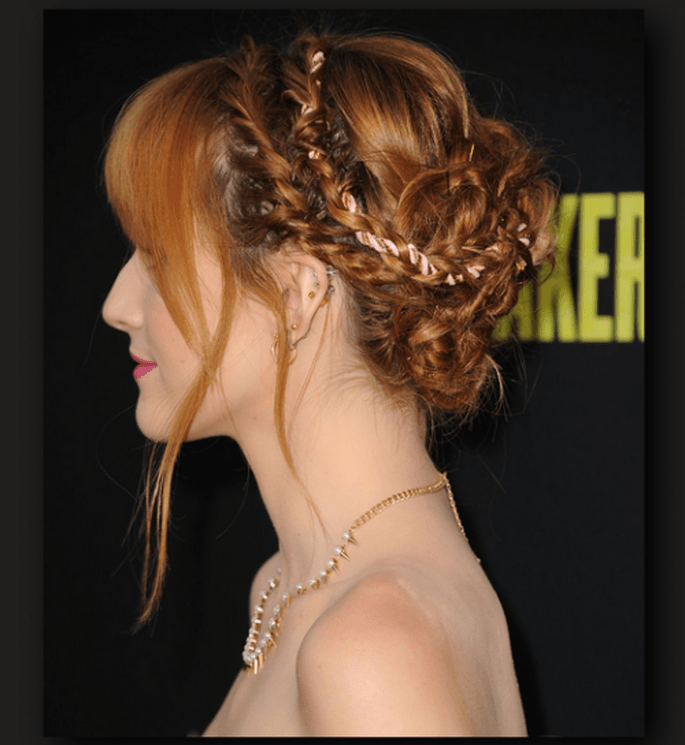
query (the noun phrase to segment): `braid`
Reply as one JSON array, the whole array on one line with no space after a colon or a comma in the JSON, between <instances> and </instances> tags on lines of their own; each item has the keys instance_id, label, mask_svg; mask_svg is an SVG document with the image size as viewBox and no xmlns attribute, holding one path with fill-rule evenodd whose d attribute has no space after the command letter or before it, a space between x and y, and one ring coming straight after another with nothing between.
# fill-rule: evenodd
<instances>
[{"instance_id":1,"label":"braid","mask_svg":"<svg viewBox=\"0 0 685 745\"><path fill-rule=\"evenodd\" d=\"M336 269L344 285L355 320L355 341L370 370L397 397L411 389L426 406L466 413L474 408L485 383L497 369L490 353L490 339L498 319L514 308L522 282L536 278L536 266L551 255L552 245L546 233L555 191L539 174L540 158L508 124L479 116L453 68L435 54L404 40L342 39L307 34L277 59L247 43L238 70L241 84L234 87L232 123L244 145L237 164L244 176L238 202L249 205L250 194L272 205L268 214L256 211L256 201L245 214L245 233L278 249L288 239ZM266 85L273 92L262 96Z\"/></svg>"},{"instance_id":2,"label":"braid","mask_svg":"<svg viewBox=\"0 0 685 745\"><path fill-rule=\"evenodd\" d=\"M340 116L337 123L338 157L333 156L330 140L333 129L330 109L323 100L322 85L324 63L327 57L322 47L328 47L317 37L304 37L299 44L300 58L286 69L286 79L290 86L285 96L298 104L298 115L292 127L292 141L295 151L292 164L293 180L309 190L309 203L317 206L317 217L321 219L330 216L338 225L353 229L358 221L349 215L360 212L352 193L341 185L340 176L351 170L349 163L342 162L340 145L343 141L349 146L343 149L348 159L352 156L351 147L342 130ZM400 236L383 238L382 233L387 231L378 221L366 219L361 227L358 223L354 232L359 243L403 260L396 262L395 271L400 274L405 273L412 277L433 275L439 272L413 245L405 243ZM454 285L455 279L449 273L445 281ZM364 261L363 272L368 277L368 267Z\"/></svg>"},{"instance_id":3,"label":"braid","mask_svg":"<svg viewBox=\"0 0 685 745\"><path fill-rule=\"evenodd\" d=\"M234 192L241 197L234 201L233 217L239 229L251 229L255 235L247 241L249 245L259 244L271 230L280 235L287 234L293 213L302 213L305 209L304 196L290 184L290 163L279 150L271 135L278 112L273 111L269 104L274 97L264 95L264 90L277 90L278 84L275 53L268 47L256 48L248 36L241 44L241 52L225 62L235 76L235 80L220 91L222 102L229 107L231 131L226 134L232 139L232 163L228 166L241 175L241 182ZM270 209L265 212L264 203L269 204Z\"/></svg>"},{"instance_id":4,"label":"braid","mask_svg":"<svg viewBox=\"0 0 685 745\"><path fill-rule=\"evenodd\" d=\"M288 142L291 173L291 181L305 192L309 208L308 219L320 220L325 218L327 212L324 198L321 193L322 182L330 184L334 178L334 170L327 156L328 152L329 112L322 98L322 80L325 55L320 41L313 37L303 37L297 45L292 56L284 66L285 98L295 104L292 127Z\"/></svg>"}]
</instances>

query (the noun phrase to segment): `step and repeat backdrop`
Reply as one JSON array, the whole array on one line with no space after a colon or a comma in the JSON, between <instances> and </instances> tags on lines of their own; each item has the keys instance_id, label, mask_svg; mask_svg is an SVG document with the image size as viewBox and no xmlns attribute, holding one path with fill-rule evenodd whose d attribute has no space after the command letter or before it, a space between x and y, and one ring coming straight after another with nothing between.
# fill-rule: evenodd
<instances>
[{"instance_id":1,"label":"step and repeat backdrop","mask_svg":"<svg viewBox=\"0 0 685 745\"><path fill-rule=\"evenodd\" d=\"M497 338L508 339L514 329L520 341L559 342L644 342L644 192L602 193L562 194L555 223L557 228L557 249L554 268L538 287L527 285L523 289L516 307L498 326ZM611 302L610 312L600 312L600 291L602 296Z\"/></svg>"},{"instance_id":2,"label":"step and repeat backdrop","mask_svg":"<svg viewBox=\"0 0 685 745\"><path fill-rule=\"evenodd\" d=\"M436 453L450 473L469 538L501 598L510 625L513 650L531 735L620 737L643 735L643 382L645 327L645 211L643 165L643 19L641 11L538 11L376 10L328 12L327 18L350 30L385 29L413 35L437 45L458 64L481 107L515 121L547 148L560 184L557 265L538 287L524 290L515 309L497 328L508 398L506 410L497 417L480 416L467 430L441 433ZM247 592L253 572L274 549L274 536L239 451L229 440L203 441L184 447L173 510L169 583L156 624L134 635L129 632L138 605L136 540L124 540L138 490L145 443L134 422L136 391L126 337L104 325L99 311L127 251L100 186L101 151L114 118L127 96L143 83L180 62L216 54L248 33L258 40L276 39L317 16L301 10L131 11L57 10L45 12L45 523L45 734L50 736L171 737L201 732L213 716L238 670L247 626Z\"/></svg>"}]
</instances>

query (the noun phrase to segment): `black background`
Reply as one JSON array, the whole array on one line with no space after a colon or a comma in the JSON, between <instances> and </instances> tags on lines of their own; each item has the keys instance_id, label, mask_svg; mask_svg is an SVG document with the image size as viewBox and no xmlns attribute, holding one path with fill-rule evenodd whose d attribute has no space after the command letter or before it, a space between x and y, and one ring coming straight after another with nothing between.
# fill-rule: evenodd
<instances>
[{"instance_id":1,"label":"black background","mask_svg":"<svg viewBox=\"0 0 685 745\"><path fill-rule=\"evenodd\" d=\"M50 11L45 17L45 336L44 679L46 735L99 736L180 736L203 729L217 710L237 670L247 628L247 592L253 572L276 546L253 484L245 494L247 470L236 447L227 439L190 444L184 449L175 499L170 579L156 625L133 636L127 632L137 607L136 566L122 542L134 503L145 442L133 419L136 391L126 337L104 325L98 313L126 251L99 186L100 154L112 121L127 96L141 84L179 62L216 53L246 33L271 38L296 26L297 18L285 11ZM507 615L530 733L569 736L640 736L643 732L644 661L643 344L525 344L526 384L510 364L512 418L494 425L483 419L442 449L469 536L502 601ZM353 28L376 27L409 31L443 47L467 74L470 88L485 107L531 125L560 156L556 161L564 193L643 191L643 19L640 11L335 11Z\"/></svg>"}]
</instances>

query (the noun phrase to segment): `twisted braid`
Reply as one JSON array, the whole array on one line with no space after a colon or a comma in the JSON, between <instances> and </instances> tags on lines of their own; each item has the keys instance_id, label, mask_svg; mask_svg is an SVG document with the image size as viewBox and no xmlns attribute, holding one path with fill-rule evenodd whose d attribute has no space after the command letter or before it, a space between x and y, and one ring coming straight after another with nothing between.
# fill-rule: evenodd
<instances>
[{"instance_id":1,"label":"twisted braid","mask_svg":"<svg viewBox=\"0 0 685 745\"><path fill-rule=\"evenodd\" d=\"M401 260L394 268L397 273L408 272L410 276L434 274L440 273L415 246L408 244L398 235L394 239L381 237L388 229L370 216L360 221L349 214L361 212L350 190L355 181L349 177L354 170L361 171L362 164L354 155L348 139L344 133L340 116L334 117L330 107L323 101L322 86L322 71L326 57L320 39L313 37L300 39L301 58L286 69L286 80L291 85L285 94L299 105L299 116L293 125L292 142L297 150L292 163L295 180L310 190L310 203L317 203L319 217L329 216L340 226L352 228L358 242L379 252L389 253ZM361 270L368 277L369 262L363 260ZM354 264L345 261L346 268L353 269ZM454 285L455 279L448 274L448 282ZM415 270L406 268L407 258L410 265ZM344 250L346 260L350 251Z\"/></svg>"},{"instance_id":2,"label":"twisted braid","mask_svg":"<svg viewBox=\"0 0 685 745\"><path fill-rule=\"evenodd\" d=\"M295 238L313 245L326 239L311 216L311 206L307 192L293 175L293 166L288 149L282 145L287 135L286 125L288 113L281 104L284 89L278 55L268 47L256 48L248 37L242 44L240 53L226 60L226 65L236 77L221 92L221 100L228 108L228 124L225 146L230 155L225 168L239 175L230 194L230 220L243 245L278 247L284 241Z\"/></svg>"},{"instance_id":3,"label":"twisted braid","mask_svg":"<svg viewBox=\"0 0 685 745\"><path fill-rule=\"evenodd\" d=\"M303 35L279 60L263 55L251 45L240 65L242 83L234 92L232 124L246 148L238 166L252 181L238 200L248 204L250 191L272 205L267 215L254 209L243 212L261 227L251 229L246 216L246 233L267 242L269 235L292 240L338 270L356 317L356 342L370 369L396 396L410 388L427 406L462 411L473 409L484 384L496 367L490 354L490 338L498 319L514 307L522 283L536 278L537 266L552 253L548 229L555 189L539 175L541 158L508 124L480 116L472 106L454 69L437 55L413 43L394 39L387 46L370 39L341 39ZM274 95L258 96L256 79L263 86L268 78Z\"/></svg>"}]
</instances>

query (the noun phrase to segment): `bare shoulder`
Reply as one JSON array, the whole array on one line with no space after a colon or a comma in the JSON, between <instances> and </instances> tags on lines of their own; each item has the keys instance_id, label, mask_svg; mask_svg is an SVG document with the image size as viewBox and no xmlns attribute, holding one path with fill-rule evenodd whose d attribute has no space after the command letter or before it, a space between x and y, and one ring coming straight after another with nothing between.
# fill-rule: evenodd
<instances>
[{"instance_id":1,"label":"bare shoulder","mask_svg":"<svg viewBox=\"0 0 685 745\"><path fill-rule=\"evenodd\" d=\"M351 589L312 626L302 643L298 657L297 676L303 721L308 734L314 736L473 736L474 731L459 693L460 688L445 635L424 610L414 596L392 575L380 574L368 578Z\"/></svg>"}]
</instances>

